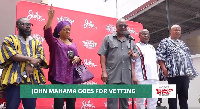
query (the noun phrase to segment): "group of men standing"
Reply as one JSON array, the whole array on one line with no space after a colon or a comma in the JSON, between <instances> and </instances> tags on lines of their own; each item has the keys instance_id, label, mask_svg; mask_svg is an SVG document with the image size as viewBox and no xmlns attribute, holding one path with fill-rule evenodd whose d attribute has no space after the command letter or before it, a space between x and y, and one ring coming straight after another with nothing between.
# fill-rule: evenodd
<instances>
[{"instance_id":1,"label":"group of men standing","mask_svg":"<svg viewBox=\"0 0 200 109\"><path fill-rule=\"evenodd\" d=\"M102 69L102 81L108 84L158 84L159 79L158 76L159 73L168 80L168 84L176 84L176 90L178 95L180 108L183 109L188 109L188 105L187 103L188 97L188 93L190 78L193 78L198 75L193 65L189 49L184 42L178 39L181 35L181 27L178 25L173 25L171 28L170 36L162 40L158 46L157 51L153 46L148 43L150 38L150 32L146 29L142 29L139 33L139 37L140 41L134 45L134 41L125 36L124 32L127 31L127 23L125 19L119 19L116 24L116 32L105 37L100 48L98 52ZM1 46L0 53L0 66L4 69L1 78L1 85L6 86L6 91L7 109L17 109L22 99L22 101L25 109L35 109L36 103L36 99L32 98L26 98L20 99L20 90L19 85L27 83L34 84L42 84L46 81L43 73L40 67L47 68L48 66L45 57L44 53L44 49L39 41L30 37L31 33L31 28L32 24L30 22L27 18L21 18L17 20L16 25L18 31L18 35L11 35L6 37L3 42ZM118 109L118 98L107 98L107 109ZM156 109L157 102L157 98L147 98L147 109ZM119 98L119 109L128 109L128 98ZM137 109L145 109L145 98L137 98L136 105L137 103ZM169 98L169 109L177 109L177 98ZM29 78L25 82L23 79L23 73L24 69ZM158 74L158 63L161 66Z\"/></svg>"},{"instance_id":2,"label":"group of men standing","mask_svg":"<svg viewBox=\"0 0 200 109\"><path fill-rule=\"evenodd\" d=\"M181 35L181 27L178 25L174 25L171 27L170 36L162 40L159 44L157 50L150 44L148 43L150 38L150 32L146 29L142 29L139 33L139 37L140 41L135 46L132 42L132 45L129 44L131 39L124 34L124 31L127 31L127 23L125 19L119 19L116 24L116 33L110 34L105 37L101 46L98 52L100 56L100 61L102 69L102 81L108 84L132 84L132 82L135 84L159 84L159 75L168 80L168 84L176 84L176 92L179 99L179 104L181 109L188 109L188 104L187 102L188 98L188 94L189 84L190 78L195 78L198 74L193 65L191 55L188 48L184 42L179 39ZM138 109L145 109L145 103L147 103L146 106L147 109L156 109L157 102L158 98L137 98L136 103ZM118 109L118 98L107 98L107 109ZM128 99L124 98L119 98L119 109L128 109ZM169 98L168 101L169 105L169 109L177 109L177 98ZM160 66L160 70L158 72L158 66Z\"/></svg>"}]
</instances>

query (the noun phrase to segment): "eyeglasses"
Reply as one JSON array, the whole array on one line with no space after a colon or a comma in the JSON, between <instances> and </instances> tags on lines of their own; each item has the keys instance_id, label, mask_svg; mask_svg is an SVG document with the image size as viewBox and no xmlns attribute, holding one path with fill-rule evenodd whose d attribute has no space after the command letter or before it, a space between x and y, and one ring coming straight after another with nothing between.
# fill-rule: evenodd
<instances>
[{"instance_id":1,"label":"eyeglasses","mask_svg":"<svg viewBox=\"0 0 200 109\"><path fill-rule=\"evenodd\" d=\"M23 26L30 27L34 25L31 23L18 23L21 24Z\"/></svg>"},{"instance_id":2,"label":"eyeglasses","mask_svg":"<svg viewBox=\"0 0 200 109\"><path fill-rule=\"evenodd\" d=\"M120 24L119 27L122 28L122 27L127 28L128 25L124 24Z\"/></svg>"}]
</instances>

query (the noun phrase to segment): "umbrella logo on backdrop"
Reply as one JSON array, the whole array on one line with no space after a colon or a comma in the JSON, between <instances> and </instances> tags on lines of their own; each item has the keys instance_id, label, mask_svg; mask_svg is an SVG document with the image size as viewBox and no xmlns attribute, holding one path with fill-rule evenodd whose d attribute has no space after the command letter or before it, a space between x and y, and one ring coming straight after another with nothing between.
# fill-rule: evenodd
<instances>
[{"instance_id":1,"label":"umbrella logo on backdrop","mask_svg":"<svg viewBox=\"0 0 200 109\"><path fill-rule=\"evenodd\" d=\"M97 29L97 27L95 25L95 23L94 25L92 21L88 21L87 18L85 21L84 28L92 28Z\"/></svg>"},{"instance_id":2,"label":"umbrella logo on backdrop","mask_svg":"<svg viewBox=\"0 0 200 109\"><path fill-rule=\"evenodd\" d=\"M89 60L89 61L86 59L85 58L83 62L85 63L83 64L87 66L85 67L96 67L98 65L95 65L92 61L92 59Z\"/></svg>"},{"instance_id":3,"label":"umbrella logo on backdrop","mask_svg":"<svg viewBox=\"0 0 200 109\"><path fill-rule=\"evenodd\" d=\"M110 25L106 25L106 29L108 32L112 33L116 31L116 27L114 25L108 24Z\"/></svg>"},{"instance_id":4,"label":"umbrella logo on backdrop","mask_svg":"<svg viewBox=\"0 0 200 109\"><path fill-rule=\"evenodd\" d=\"M57 17L57 20L58 22L63 21L69 21L71 24L74 23L74 20L70 19L72 18L66 17L60 16L62 17Z\"/></svg>"},{"instance_id":5,"label":"umbrella logo on backdrop","mask_svg":"<svg viewBox=\"0 0 200 109\"><path fill-rule=\"evenodd\" d=\"M27 19L31 20L32 19L38 21L45 21L45 19L43 19L41 15L40 16L38 11L34 14L33 10L29 10L28 12L29 16L28 14Z\"/></svg>"},{"instance_id":6,"label":"umbrella logo on backdrop","mask_svg":"<svg viewBox=\"0 0 200 109\"><path fill-rule=\"evenodd\" d=\"M89 109L94 108L96 107L92 105L94 104L90 102L90 99L88 102L84 100L83 102L82 100L82 105L81 109Z\"/></svg>"},{"instance_id":7,"label":"umbrella logo on backdrop","mask_svg":"<svg viewBox=\"0 0 200 109\"><path fill-rule=\"evenodd\" d=\"M82 41L85 47L89 49L94 49L97 45L97 43L92 40L85 40L87 41Z\"/></svg>"}]
</instances>

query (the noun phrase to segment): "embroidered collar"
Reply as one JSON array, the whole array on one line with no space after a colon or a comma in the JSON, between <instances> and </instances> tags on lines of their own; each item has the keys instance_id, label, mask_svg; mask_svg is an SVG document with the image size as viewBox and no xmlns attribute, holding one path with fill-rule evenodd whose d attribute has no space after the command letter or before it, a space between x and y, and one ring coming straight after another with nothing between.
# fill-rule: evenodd
<instances>
[{"instance_id":1,"label":"embroidered collar","mask_svg":"<svg viewBox=\"0 0 200 109\"><path fill-rule=\"evenodd\" d=\"M20 42L21 42L26 45L28 45L30 40L34 39L30 36L27 37L26 40L21 36L17 35L18 39L19 37Z\"/></svg>"}]
</instances>

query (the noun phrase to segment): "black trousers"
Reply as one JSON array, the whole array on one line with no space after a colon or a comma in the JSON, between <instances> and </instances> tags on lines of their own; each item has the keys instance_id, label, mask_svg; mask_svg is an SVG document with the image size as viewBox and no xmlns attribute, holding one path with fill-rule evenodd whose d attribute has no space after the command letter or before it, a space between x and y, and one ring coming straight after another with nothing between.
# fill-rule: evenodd
<instances>
[{"instance_id":1,"label":"black trousers","mask_svg":"<svg viewBox=\"0 0 200 109\"><path fill-rule=\"evenodd\" d=\"M7 87L6 87L5 91L6 91L5 95L6 94L5 98L6 96L6 109L18 109L21 102L21 100L24 108L25 109L35 109L36 105L36 98L20 98L20 86L11 85Z\"/></svg>"},{"instance_id":2,"label":"black trousers","mask_svg":"<svg viewBox=\"0 0 200 109\"><path fill-rule=\"evenodd\" d=\"M169 109L177 109L177 94L178 96L180 109L188 109L188 105L187 100L188 100L188 96L189 82L190 82L189 77L185 76L177 76L175 77L169 77L168 80L168 84L176 84L176 98L169 98L168 101L169 105Z\"/></svg>"},{"instance_id":3,"label":"black trousers","mask_svg":"<svg viewBox=\"0 0 200 109\"><path fill-rule=\"evenodd\" d=\"M54 109L63 109L64 102L64 98L54 98ZM66 98L66 109L75 109L75 104L76 98ZM51 78L50 81L52 84L65 84L57 81L56 81L51 77L49 78Z\"/></svg>"}]
</instances>

